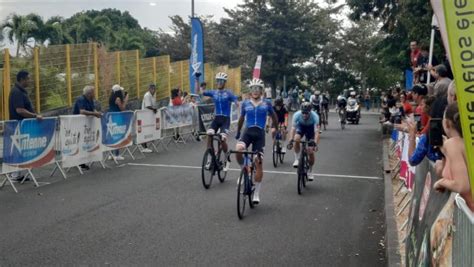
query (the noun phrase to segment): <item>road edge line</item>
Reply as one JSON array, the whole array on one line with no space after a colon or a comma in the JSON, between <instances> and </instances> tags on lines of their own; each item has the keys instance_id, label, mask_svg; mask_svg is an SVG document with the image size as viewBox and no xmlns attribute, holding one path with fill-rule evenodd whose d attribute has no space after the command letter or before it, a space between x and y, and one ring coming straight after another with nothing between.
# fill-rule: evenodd
<instances>
[{"instance_id":1,"label":"road edge line","mask_svg":"<svg viewBox=\"0 0 474 267\"><path fill-rule=\"evenodd\" d=\"M382 139L383 151L383 161L384 165L383 169L384 181L385 209L385 238L386 248L387 266L391 267L396 266L401 266L401 255L399 249L400 249L398 237L398 231L395 213L394 203L393 196L392 179L392 175L390 171L386 171L388 166L385 165L389 163L389 148L387 140L390 140L385 138Z\"/></svg>"}]
</instances>

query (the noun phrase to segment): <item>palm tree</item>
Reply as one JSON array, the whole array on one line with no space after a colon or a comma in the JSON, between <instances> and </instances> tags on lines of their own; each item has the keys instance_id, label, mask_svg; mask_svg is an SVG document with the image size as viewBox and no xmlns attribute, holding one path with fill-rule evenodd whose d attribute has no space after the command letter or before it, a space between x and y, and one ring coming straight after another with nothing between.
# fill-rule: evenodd
<instances>
[{"instance_id":1,"label":"palm tree","mask_svg":"<svg viewBox=\"0 0 474 267\"><path fill-rule=\"evenodd\" d=\"M130 33L126 31L122 31L120 32L112 35L112 43L110 47L113 50L134 50L136 49L143 50L144 48L143 42L141 38L136 35Z\"/></svg>"},{"instance_id":2,"label":"palm tree","mask_svg":"<svg viewBox=\"0 0 474 267\"><path fill-rule=\"evenodd\" d=\"M63 18L59 16L56 16L49 18L45 25L45 30L47 33L50 44L64 44L73 43L74 41L67 29L66 23L65 25L64 22L64 18Z\"/></svg>"},{"instance_id":3,"label":"palm tree","mask_svg":"<svg viewBox=\"0 0 474 267\"><path fill-rule=\"evenodd\" d=\"M17 42L17 47L16 56L19 57L20 48L23 48L25 51L29 39L33 37L33 33L39 28L36 23L31 17L27 16L23 16L15 14L12 14L4 23L0 25L0 28L3 34L6 34L6 36L11 43Z\"/></svg>"},{"instance_id":4,"label":"palm tree","mask_svg":"<svg viewBox=\"0 0 474 267\"><path fill-rule=\"evenodd\" d=\"M81 15L78 19L76 23L72 26L70 32L74 39L76 43L93 42L106 42L109 40L111 20L104 16L99 16L93 19L85 15Z\"/></svg>"}]
</instances>

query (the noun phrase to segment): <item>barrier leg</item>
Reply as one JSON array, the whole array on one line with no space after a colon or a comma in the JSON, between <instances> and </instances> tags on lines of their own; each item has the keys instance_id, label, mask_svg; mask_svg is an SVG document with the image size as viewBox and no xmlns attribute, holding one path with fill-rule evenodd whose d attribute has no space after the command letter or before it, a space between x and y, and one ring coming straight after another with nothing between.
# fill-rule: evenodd
<instances>
[{"instance_id":1,"label":"barrier leg","mask_svg":"<svg viewBox=\"0 0 474 267\"><path fill-rule=\"evenodd\" d=\"M126 147L124 152L121 154L124 155L126 153L128 153L132 159L133 160L135 160L135 158L132 153L128 147Z\"/></svg>"},{"instance_id":2,"label":"barrier leg","mask_svg":"<svg viewBox=\"0 0 474 267\"><path fill-rule=\"evenodd\" d=\"M406 227L407 227L409 219L408 217L402 225L400 229L398 230L401 231Z\"/></svg>"},{"instance_id":3,"label":"barrier leg","mask_svg":"<svg viewBox=\"0 0 474 267\"><path fill-rule=\"evenodd\" d=\"M54 175L56 172L58 168L56 167L58 166L55 166L52 171L50 175L50 177L54 176Z\"/></svg>"},{"instance_id":4,"label":"barrier leg","mask_svg":"<svg viewBox=\"0 0 474 267\"><path fill-rule=\"evenodd\" d=\"M404 186L406 184L402 183L401 183L395 194L395 196L399 194L400 191L401 193L401 190Z\"/></svg>"},{"instance_id":5,"label":"barrier leg","mask_svg":"<svg viewBox=\"0 0 474 267\"><path fill-rule=\"evenodd\" d=\"M398 217L402 212L403 214L403 212L410 203L411 201L411 199L408 199L408 200L404 205L397 215Z\"/></svg>"},{"instance_id":6,"label":"barrier leg","mask_svg":"<svg viewBox=\"0 0 474 267\"><path fill-rule=\"evenodd\" d=\"M158 153L158 151L157 147L154 142L150 142L149 144L151 144L155 152Z\"/></svg>"},{"instance_id":7,"label":"barrier leg","mask_svg":"<svg viewBox=\"0 0 474 267\"><path fill-rule=\"evenodd\" d=\"M399 203L398 203L397 207L401 207L400 206L408 195L409 195L409 192L407 192L403 197Z\"/></svg>"},{"instance_id":8,"label":"barrier leg","mask_svg":"<svg viewBox=\"0 0 474 267\"><path fill-rule=\"evenodd\" d=\"M38 186L39 188L39 185L35 177L31 171L31 169L28 169L27 171L29 175L33 181L37 188ZM24 180L25 180L27 176L26 174L25 177L22 182L22 184Z\"/></svg>"},{"instance_id":9,"label":"barrier leg","mask_svg":"<svg viewBox=\"0 0 474 267\"><path fill-rule=\"evenodd\" d=\"M56 167L54 168L57 168L60 172L63 177L63 179L67 179L66 173L65 173L63 169L60 165L59 162L56 161L55 163Z\"/></svg>"},{"instance_id":10,"label":"barrier leg","mask_svg":"<svg viewBox=\"0 0 474 267\"><path fill-rule=\"evenodd\" d=\"M16 194L17 192L18 194L18 191L15 186L12 180L12 176L11 178L10 174L6 173L8 174L5 174L6 178L2 183L2 186L1 184L0 188L4 188L3 187L6 183L8 181L12 187Z\"/></svg>"}]
</instances>

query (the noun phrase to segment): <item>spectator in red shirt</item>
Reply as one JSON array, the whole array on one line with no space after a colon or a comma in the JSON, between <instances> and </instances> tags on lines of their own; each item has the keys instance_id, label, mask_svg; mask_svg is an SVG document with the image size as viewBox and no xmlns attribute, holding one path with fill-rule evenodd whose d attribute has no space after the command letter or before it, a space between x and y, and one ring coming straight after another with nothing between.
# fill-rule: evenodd
<instances>
[{"instance_id":1,"label":"spectator in red shirt","mask_svg":"<svg viewBox=\"0 0 474 267\"><path fill-rule=\"evenodd\" d=\"M183 104L183 102L181 96L181 92L180 88L174 88L171 92L171 105L174 106L178 106Z\"/></svg>"},{"instance_id":2,"label":"spectator in red shirt","mask_svg":"<svg viewBox=\"0 0 474 267\"><path fill-rule=\"evenodd\" d=\"M410 60L412 68L414 69L417 67L417 63L418 57L420 53L420 49L418 47L417 41L411 41L410 44L410 49L411 51L410 56Z\"/></svg>"},{"instance_id":3,"label":"spectator in red shirt","mask_svg":"<svg viewBox=\"0 0 474 267\"><path fill-rule=\"evenodd\" d=\"M421 124L422 130L423 128L422 132L428 131L429 127L428 123L429 121L429 115L427 114L423 111L422 102L423 98L428 94L428 90L426 86L421 84L418 84L413 87L412 92L413 98L417 106L415 110L415 115L420 115Z\"/></svg>"},{"instance_id":4,"label":"spectator in red shirt","mask_svg":"<svg viewBox=\"0 0 474 267\"><path fill-rule=\"evenodd\" d=\"M400 96L400 101L402 105L403 109L404 115L407 116L411 115L413 112L413 108L409 102L407 98L407 95L405 91L403 91Z\"/></svg>"}]
</instances>

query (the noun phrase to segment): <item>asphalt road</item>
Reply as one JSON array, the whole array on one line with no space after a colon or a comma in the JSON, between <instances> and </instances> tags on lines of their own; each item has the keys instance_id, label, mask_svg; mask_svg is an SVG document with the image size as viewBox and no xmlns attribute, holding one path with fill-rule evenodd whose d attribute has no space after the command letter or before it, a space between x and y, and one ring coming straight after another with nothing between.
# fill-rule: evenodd
<instances>
[{"instance_id":1,"label":"asphalt road","mask_svg":"<svg viewBox=\"0 0 474 267\"><path fill-rule=\"evenodd\" d=\"M52 184L33 189L31 184L20 186L20 193L15 195L9 187L0 190L0 266L20 265L24 266L67 265L158 265L243 266L247 265L280 266L380 266L386 265L383 241L383 185L381 165L382 148L377 117L366 115L359 125L349 125L344 132L338 128L335 114L331 114L329 129L323 133L317 158L316 179L308 185L303 195L298 195L295 171L290 165L294 159L292 153L285 158L285 164L275 169L272 164L269 146L265 158L265 169L273 172L265 174L261 194L261 205L247 213L245 220L238 220L236 212L236 185L237 171L230 172L226 181L221 185L216 178L210 190L202 188L199 168L205 143L190 143L183 147L172 146L168 152L162 152L136 160L117 168L103 170L96 167L85 176L72 175L66 182L57 177L41 179ZM234 160L232 168L238 168Z\"/></svg>"}]
</instances>

